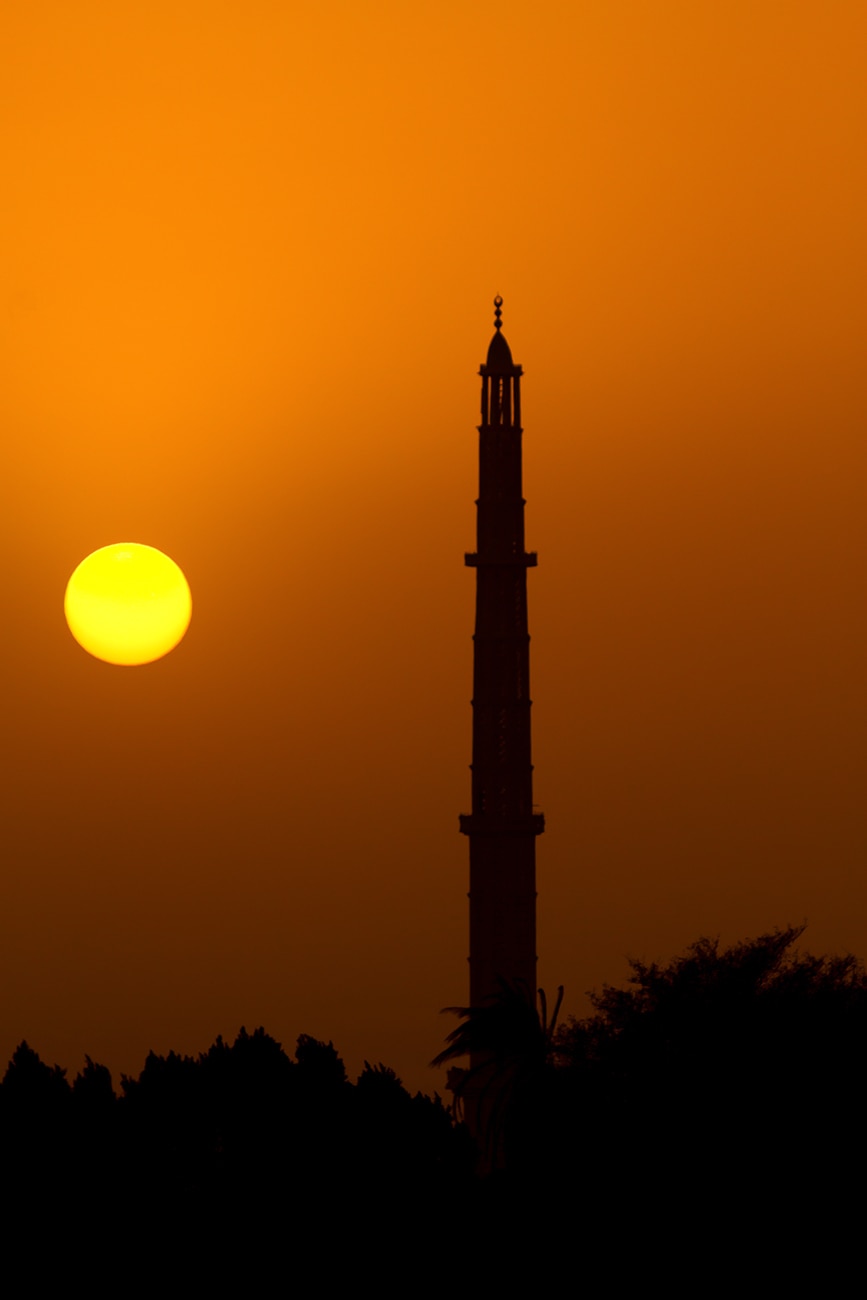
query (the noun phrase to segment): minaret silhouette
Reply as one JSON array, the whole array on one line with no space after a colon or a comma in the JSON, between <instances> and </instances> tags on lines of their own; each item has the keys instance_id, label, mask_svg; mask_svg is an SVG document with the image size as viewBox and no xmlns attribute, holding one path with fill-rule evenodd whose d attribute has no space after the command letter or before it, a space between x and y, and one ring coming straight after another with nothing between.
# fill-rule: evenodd
<instances>
[{"instance_id":1,"label":"minaret silhouette","mask_svg":"<svg viewBox=\"0 0 867 1300\"><path fill-rule=\"evenodd\" d=\"M495 297L495 331L483 366L479 436L479 496L477 502L477 552L465 556L466 565L476 568L476 610L474 642L472 774L472 814L460 816L460 829L470 840L470 1005L477 1008L500 989L502 980L520 986L534 1003L536 988L536 915L535 838L544 830L544 816L533 812L529 675L529 648L526 569L537 564L536 554L524 551L524 500L522 494L522 430L520 420L520 366L515 365L501 327L502 297Z\"/></svg>"}]
</instances>

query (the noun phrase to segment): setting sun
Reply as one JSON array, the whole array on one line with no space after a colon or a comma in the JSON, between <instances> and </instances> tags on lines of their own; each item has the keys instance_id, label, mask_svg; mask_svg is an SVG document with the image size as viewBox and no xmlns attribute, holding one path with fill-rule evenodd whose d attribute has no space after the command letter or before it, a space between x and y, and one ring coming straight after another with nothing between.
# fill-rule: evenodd
<instances>
[{"instance_id":1,"label":"setting sun","mask_svg":"<svg viewBox=\"0 0 867 1300\"><path fill-rule=\"evenodd\" d=\"M96 550L80 563L67 584L64 606L67 622L76 641L93 656L112 664L133 665L149 663L164 656L176 646L185 634L191 618L191 594L185 576L173 560L155 548L137 543L119 543Z\"/></svg>"}]
</instances>

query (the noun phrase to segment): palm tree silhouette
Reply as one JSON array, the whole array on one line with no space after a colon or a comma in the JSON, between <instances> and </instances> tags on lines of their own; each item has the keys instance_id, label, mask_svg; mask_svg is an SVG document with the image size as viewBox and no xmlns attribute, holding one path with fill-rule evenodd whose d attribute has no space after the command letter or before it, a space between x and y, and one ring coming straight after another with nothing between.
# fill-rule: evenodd
<instances>
[{"instance_id":1,"label":"palm tree silhouette","mask_svg":"<svg viewBox=\"0 0 867 1300\"><path fill-rule=\"evenodd\" d=\"M525 982L500 980L498 990L477 1007L444 1007L444 1013L458 1015L462 1021L446 1038L446 1047L430 1063L436 1068L469 1056L469 1067L450 1069L447 1083L455 1098L454 1116L465 1121L479 1144L482 1172L500 1170L513 1163L543 1088L554 1051L554 1034L563 998L563 986L558 986L558 995L550 1019L545 991L538 989L539 1009Z\"/></svg>"}]
</instances>

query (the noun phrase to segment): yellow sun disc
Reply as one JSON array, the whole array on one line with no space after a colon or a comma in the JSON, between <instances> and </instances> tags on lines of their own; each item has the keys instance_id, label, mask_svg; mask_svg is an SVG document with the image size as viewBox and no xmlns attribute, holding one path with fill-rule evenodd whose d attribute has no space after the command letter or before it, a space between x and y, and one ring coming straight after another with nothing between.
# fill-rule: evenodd
<instances>
[{"instance_id":1,"label":"yellow sun disc","mask_svg":"<svg viewBox=\"0 0 867 1300\"><path fill-rule=\"evenodd\" d=\"M192 606L190 590L184 574L175 562L154 547L136 543L118 543L93 552L78 565L67 584L64 604L66 620L76 641L93 656L112 664L135 665L151 662L164 656L176 646L184 635L190 622Z\"/></svg>"}]
</instances>

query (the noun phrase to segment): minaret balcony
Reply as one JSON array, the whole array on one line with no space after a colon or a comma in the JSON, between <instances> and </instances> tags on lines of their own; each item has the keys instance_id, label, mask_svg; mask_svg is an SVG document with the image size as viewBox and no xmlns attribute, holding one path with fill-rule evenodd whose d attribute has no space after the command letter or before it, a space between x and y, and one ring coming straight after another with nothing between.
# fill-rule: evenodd
<instances>
[{"instance_id":1,"label":"minaret balcony","mask_svg":"<svg viewBox=\"0 0 867 1300\"><path fill-rule=\"evenodd\" d=\"M459 815L460 833L467 835L506 835L511 836L518 835L537 836L543 833L545 821L544 814L534 813L525 816L505 817L485 814L481 815L465 814Z\"/></svg>"},{"instance_id":2,"label":"minaret balcony","mask_svg":"<svg viewBox=\"0 0 867 1300\"><path fill-rule=\"evenodd\" d=\"M465 553L465 566L470 567L476 567L493 565L500 566L537 567L537 552L526 552L519 555L509 553L505 554L492 553L481 556L477 553Z\"/></svg>"}]
</instances>

